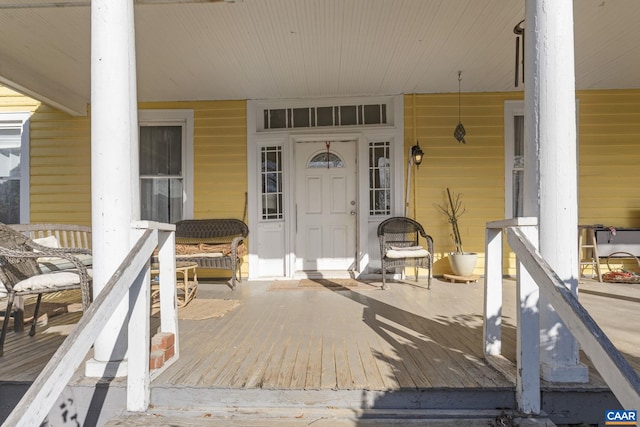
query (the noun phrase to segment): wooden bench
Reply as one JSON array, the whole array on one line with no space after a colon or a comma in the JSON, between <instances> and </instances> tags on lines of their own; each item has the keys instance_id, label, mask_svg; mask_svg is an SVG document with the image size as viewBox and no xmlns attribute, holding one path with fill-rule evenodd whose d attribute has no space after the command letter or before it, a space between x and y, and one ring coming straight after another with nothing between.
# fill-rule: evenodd
<instances>
[{"instance_id":1,"label":"wooden bench","mask_svg":"<svg viewBox=\"0 0 640 427\"><path fill-rule=\"evenodd\" d=\"M196 262L199 268L205 268L231 270L231 288L235 290L237 277L242 280L240 268L246 249L244 242L249 232L248 227L243 221L235 219L195 219L191 220L183 220L176 223L176 262Z\"/></svg>"},{"instance_id":2,"label":"wooden bench","mask_svg":"<svg viewBox=\"0 0 640 427\"><path fill-rule=\"evenodd\" d=\"M13 229L20 232L37 243L54 248L74 249L87 249L87 253L76 254L76 257L86 266L92 266L92 257L90 254L92 247L92 230L90 226L67 224L43 223L34 223L32 224L13 224L9 226ZM42 258L38 260L40 268L43 273L53 271L70 269L74 268L71 263L63 259Z\"/></svg>"},{"instance_id":3,"label":"wooden bench","mask_svg":"<svg viewBox=\"0 0 640 427\"><path fill-rule=\"evenodd\" d=\"M51 236L55 237L58 243L60 248L72 248L91 249L91 227L87 226L66 224L51 224L43 223L41 224L35 223L33 224L15 224L9 225L14 229L24 234L32 240L46 238Z\"/></svg>"}]
</instances>

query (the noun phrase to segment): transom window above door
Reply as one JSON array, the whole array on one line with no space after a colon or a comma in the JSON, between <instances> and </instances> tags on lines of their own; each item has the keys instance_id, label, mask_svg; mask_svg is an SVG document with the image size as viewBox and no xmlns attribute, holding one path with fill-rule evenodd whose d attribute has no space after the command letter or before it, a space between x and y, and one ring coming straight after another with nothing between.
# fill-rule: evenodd
<instances>
[{"instance_id":1,"label":"transom window above door","mask_svg":"<svg viewBox=\"0 0 640 427\"><path fill-rule=\"evenodd\" d=\"M312 157L307 166L309 168L343 168L344 164L343 160L337 155L333 153L322 152L317 154Z\"/></svg>"},{"instance_id":2,"label":"transom window above door","mask_svg":"<svg viewBox=\"0 0 640 427\"><path fill-rule=\"evenodd\" d=\"M300 107L266 108L262 111L263 117L262 130L301 128L316 128L329 127L352 126L383 125L388 124L388 108L386 103L377 103L373 104L360 104Z\"/></svg>"}]
</instances>

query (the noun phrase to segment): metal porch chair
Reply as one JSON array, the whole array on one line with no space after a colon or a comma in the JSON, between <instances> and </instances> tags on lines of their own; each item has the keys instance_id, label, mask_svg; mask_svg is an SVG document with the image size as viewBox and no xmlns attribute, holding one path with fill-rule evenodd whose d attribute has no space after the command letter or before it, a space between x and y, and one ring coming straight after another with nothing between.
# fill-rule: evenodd
<instances>
[{"instance_id":1,"label":"metal porch chair","mask_svg":"<svg viewBox=\"0 0 640 427\"><path fill-rule=\"evenodd\" d=\"M428 288L430 288L433 275L432 271L433 263L433 240L431 236L426 234L423 228L419 223L412 219L404 217L392 217L380 223L377 229L377 234L379 239L381 255L383 289L387 289L386 280L386 274L388 269L400 267L412 267L428 269ZM426 241L426 247L420 245L420 235ZM416 282L418 279L418 272L416 269Z\"/></svg>"}]
</instances>

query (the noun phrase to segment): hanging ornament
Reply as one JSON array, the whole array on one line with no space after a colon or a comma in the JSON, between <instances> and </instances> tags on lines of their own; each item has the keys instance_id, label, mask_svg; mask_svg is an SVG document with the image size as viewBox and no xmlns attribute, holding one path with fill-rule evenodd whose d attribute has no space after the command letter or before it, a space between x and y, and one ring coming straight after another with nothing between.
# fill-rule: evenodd
<instances>
[{"instance_id":1,"label":"hanging ornament","mask_svg":"<svg viewBox=\"0 0 640 427\"><path fill-rule=\"evenodd\" d=\"M455 129L453 134L456 140L461 143L466 144L466 142L464 138L466 134L464 127L461 121L461 71L458 72L459 92L459 122Z\"/></svg>"},{"instance_id":2,"label":"hanging ornament","mask_svg":"<svg viewBox=\"0 0 640 427\"><path fill-rule=\"evenodd\" d=\"M330 167L330 157L331 159L330 153L330 149L331 143L330 141L326 141L325 144L326 144L327 152L326 159L327 157L327 169L331 168Z\"/></svg>"}]
</instances>

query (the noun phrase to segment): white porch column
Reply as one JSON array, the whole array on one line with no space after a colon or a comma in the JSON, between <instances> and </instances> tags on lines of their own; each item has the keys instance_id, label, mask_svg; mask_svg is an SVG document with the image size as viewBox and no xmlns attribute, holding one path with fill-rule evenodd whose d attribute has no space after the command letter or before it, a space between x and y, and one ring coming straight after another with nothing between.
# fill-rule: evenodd
<instances>
[{"instance_id":1,"label":"white porch column","mask_svg":"<svg viewBox=\"0 0 640 427\"><path fill-rule=\"evenodd\" d=\"M577 231L577 182L575 84L573 30L573 0L526 0L525 95L525 162L526 166L524 215L539 217L539 236L540 252L570 289L577 295L578 274ZM540 302L541 356L542 377L546 380L560 382L584 382L588 380L588 369L579 363L579 345L541 294Z\"/></svg>"},{"instance_id":2,"label":"white porch column","mask_svg":"<svg viewBox=\"0 0 640 427\"><path fill-rule=\"evenodd\" d=\"M92 195L93 281L94 295L98 294L131 248L131 220L139 219L138 160L138 134L134 20L134 0L91 0L91 143ZM109 376L122 375L126 373L125 359L127 342L127 327L123 322L127 314L128 303L125 299L95 342L93 359L87 363L85 371L88 376Z\"/></svg>"}]
</instances>

